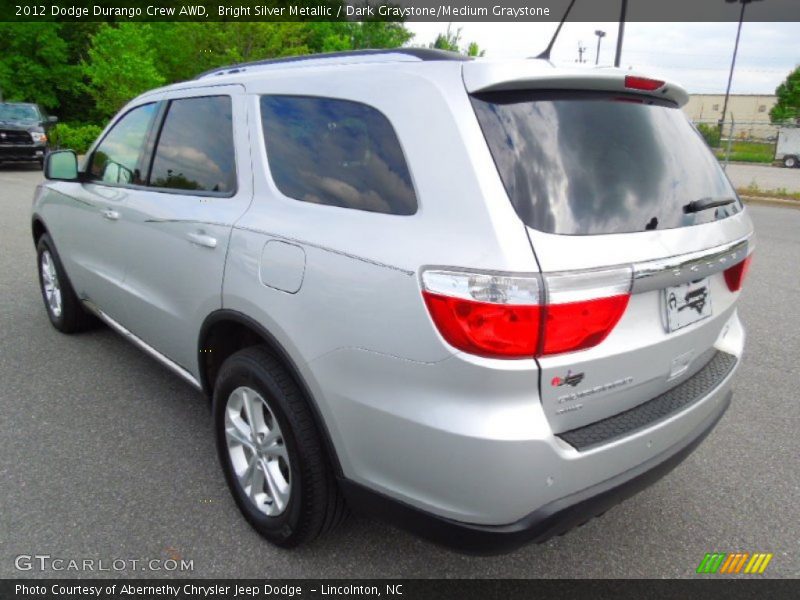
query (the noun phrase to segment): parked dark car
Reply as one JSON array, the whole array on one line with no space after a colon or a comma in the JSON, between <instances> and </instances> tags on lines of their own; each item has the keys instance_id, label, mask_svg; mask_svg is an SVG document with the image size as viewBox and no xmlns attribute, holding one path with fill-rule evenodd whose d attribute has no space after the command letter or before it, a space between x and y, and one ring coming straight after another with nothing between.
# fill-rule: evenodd
<instances>
[{"instance_id":1,"label":"parked dark car","mask_svg":"<svg viewBox=\"0 0 800 600\"><path fill-rule=\"evenodd\" d=\"M0 163L9 162L38 162L41 166L48 151L47 129L58 120L53 116L46 116L38 105L30 103L8 103L2 102L0 106Z\"/></svg>"}]
</instances>

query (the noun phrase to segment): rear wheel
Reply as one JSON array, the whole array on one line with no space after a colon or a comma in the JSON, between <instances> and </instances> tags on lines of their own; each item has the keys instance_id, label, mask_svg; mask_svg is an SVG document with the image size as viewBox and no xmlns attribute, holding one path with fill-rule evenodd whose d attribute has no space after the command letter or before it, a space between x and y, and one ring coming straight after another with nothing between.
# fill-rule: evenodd
<instances>
[{"instance_id":1,"label":"rear wheel","mask_svg":"<svg viewBox=\"0 0 800 600\"><path fill-rule=\"evenodd\" d=\"M794 168L798 166L798 161L797 157L791 156L786 156L784 159L783 163L785 167L790 168Z\"/></svg>"},{"instance_id":2,"label":"rear wheel","mask_svg":"<svg viewBox=\"0 0 800 600\"><path fill-rule=\"evenodd\" d=\"M228 485L241 512L252 526L269 541L283 547L292 547L312 540L336 526L345 516L346 510L320 436L302 393L283 366L263 347L251 347L238 352L225 361L216 380L213 403L216 442L220 460Z\"/></svg>"},{"instance_id":3,"label":"rear wheel","mask_svg":"<svg viewBox=\"0 0 800 600\"><path fill-rule=\"evenodd\" d=\"M53 242L48 234L43 234L39 239L37 245L37 256L39 280L42 296L48 316L53 326L63 333L72 333L86 329L93 325L96 321L84 309L80 301L77 297L67 276Z\"/></svg>"}]
</instances>

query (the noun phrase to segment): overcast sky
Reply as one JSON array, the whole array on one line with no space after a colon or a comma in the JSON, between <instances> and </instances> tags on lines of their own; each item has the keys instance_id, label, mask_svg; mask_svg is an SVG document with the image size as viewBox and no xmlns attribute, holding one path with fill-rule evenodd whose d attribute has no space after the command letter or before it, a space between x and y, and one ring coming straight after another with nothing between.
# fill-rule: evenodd
<instances>
[{"instance_id":1,"label":"overcast sky","mask_svg":"<svg viewBox=\"0 0 800 600\"><path fill-rule=\"evenodd\" d=\"M724 93L736 34L737 23L626 23L621 66L668 78L680 83L692 93ZM745 23L743 27L731 93L772 94L777 86L800 61L800 23ZM556 27L557 23L453 23L452 28L462 27L462 43L477 42L485 51L488 58L527 57L538 53L546 46ZM566 22L552 52L552 59L557 62L575 62L578 56L578 42L587 48L584 57L587 62L594 64L597 44L596 29L605 30L607 34L601 42L600 64L613 64L618 23L602 23ZM410 21L406 26L415 34L412 45L426 45L433 41L438 33L446 30L447 24Z\"/></svg>"}]
</instances>

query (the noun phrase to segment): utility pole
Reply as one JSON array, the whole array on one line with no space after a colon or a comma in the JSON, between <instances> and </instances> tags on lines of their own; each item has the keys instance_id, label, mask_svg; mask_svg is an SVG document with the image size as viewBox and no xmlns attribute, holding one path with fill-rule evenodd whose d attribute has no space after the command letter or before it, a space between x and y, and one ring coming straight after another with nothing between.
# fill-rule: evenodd
<instances>
[{"instance_id":1,"label":"utility pole","mask_svg":"<svg viewBox=\"0 0 800 600\"><path fill-rule=\"evenodd\" d=\"M624 34L625 23L627 8L627 4L628 0L621 0L621 10L618 33L614 66L619 68L621 59L622 46Z\"/></svg>"},{"instance_id":2,"label":"utility pole","mask_svg":"<svg viewBox=\"0 0 800 600\"><path fill-rule=\"evenodd\" d=\"M601 30L596 30L594 34L598 37L596 55L596 59L595 64L598 65L599 63L599 57L601 42L602 38L606 36L606 32Z\"/></svg>"},{"instance_id":3,"label":"utility pole","mask_svg":"<svg viewBox=\"0 0 800 600\"><path fill-rule=\"evenodd\" d=\"M579 41L578 44L578 58L576 62L580 63L584 63L583 55L586 50L586 47L581 44L583 43Z\"/></svg>"},{"instance_id":4,"label":"utility pole","mask_svg":"<svg viewBox=\"0 0 800 600\"><path fill-rule=\"evenodd\" d=\"M741 8L737 31L736 39L731 64L721 116L718 123L719 134L721 138L723 130L732 82L737 55L743 21L746 5L754 1L761 1L759 0L725 0L725 2L730 4L740 2Z\"/></svg>"}]
</instances>

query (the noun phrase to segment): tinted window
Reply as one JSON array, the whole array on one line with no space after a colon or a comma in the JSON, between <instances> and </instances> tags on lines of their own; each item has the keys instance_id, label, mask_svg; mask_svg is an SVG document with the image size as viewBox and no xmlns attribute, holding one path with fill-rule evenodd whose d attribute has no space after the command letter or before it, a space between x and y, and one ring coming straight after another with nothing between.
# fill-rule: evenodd
<instances>
[{"instance_id":1,"label":"tinted window","mask_svg":"<svg viewBox=\"0 0 800 600\"><path fill-rule=\"evenodd\" d=\"M361 103L331 99L290 96L264 96L261 100L262 121L270 169L277 186L286 195L305 202L397 215L409 215L416 213L417 203L407 165L394 130L386 117L376 110Z\"/></svg>"},{"instance_id":2,"label":"tinted window","mask_svg":"<svg viewBox=\"0 0 800 600\"><path fill-rule=\"evenodd\" d=\"M156 104L148 104L136 108L130 111L121 118L105 137L94 152L91 163L90 172L93 179L107 183L130 184L142 184L144 179L139 169L139 164L146 136L156 112Z\"/></svg>"},{"instance_id":3,"label":"tinted window","mask_svg":"<svg viewBox=\"0 0 800 600\"><path fill-rule=\"evenodd\" d=\"M507 92L481 95L472 99L475 110L502 179L517 213L528 226L547 232L565 234L597 234L683 227L724 218L742 210L739 202L698 212L685 212L690 202L704 198L735 198L735 193L714 156L680 110L672 105L645 103L632 97L611 97L605 94Z\"/></svg>"},{"instance_id":4,"label":"tinted window","mask_svg":"<svg viewBox=\"0 0 800 600\"><path fill-rule=\"evenodd\" d=\"M171 101L158 141L150 177L150 185L154 187L226 193L232 193L236 186L236 175L233 137L231 99L225 96L181 99Z\"/></svg>"}]
</instances>

